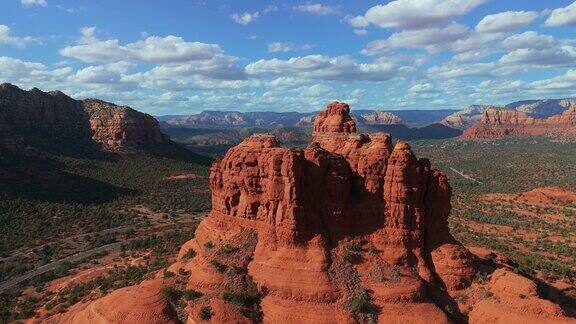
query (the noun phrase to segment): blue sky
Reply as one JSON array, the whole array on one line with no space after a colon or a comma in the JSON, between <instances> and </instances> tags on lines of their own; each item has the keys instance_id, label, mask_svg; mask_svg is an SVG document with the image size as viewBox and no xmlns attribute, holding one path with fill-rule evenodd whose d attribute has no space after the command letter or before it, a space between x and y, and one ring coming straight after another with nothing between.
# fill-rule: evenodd
<instances>
[{"instance_id":1,"label":"blue sky","mask_svg":"<svg viewBox=\"0 0 576 324\"><path fill-rule=\"evenodd\" d=\"M44 90L61 89L77 99L95 97L127 105L155 115L194 113L204 110L277 111L316 111L332 100L346 100L356 109L382 109L387 110L460 108L473 104L502 104L517 100L576 96L576 2L555 0L426 0L301 2L297 1L207 1L185 0L166 1L68 0L1 0L0 5L0 82L10 82L25 88L38 87Z\"/></svg>"}]
</instances>

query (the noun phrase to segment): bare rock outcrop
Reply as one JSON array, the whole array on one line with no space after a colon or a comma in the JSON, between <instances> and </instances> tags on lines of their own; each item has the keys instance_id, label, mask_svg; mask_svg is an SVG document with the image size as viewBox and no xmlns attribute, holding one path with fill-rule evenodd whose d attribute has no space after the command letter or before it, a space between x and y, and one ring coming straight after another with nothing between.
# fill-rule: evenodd
<instances>
[{"instance_id":1,"label":"bare rock outcrop","mask_svg":"<svg viewBox=\"0 0 576 324\"><path fill-rule=\"evenodd\" d=\"M139 323L162 324L175 324L179 322L173 310L161 291L162 284L162 280L157 280L147 281L137 286L128 287L122 288L113 292L108 295L93 302L74 305L69 312L63 315L58 315L48 320L47 323L72 323L79 324L102 323Z\"/></svg>"},{"instance_id":2,"label":"bare rock outcrop","mask_svg":"<svg viewBox=\"0 0 576 324\"><path fill-rule=\"evenodd\" d=\"M327 132L350 133L356 133L356 124L350 115L350 108L348 104L339 102L334 102L329 104L326 110L320 112L315 120L314 127L314 132Z\"/></svg>"},{"instance_id":3,"label":"bare rock outcrop","mask_svg":"<svg viewBox=\"0 0 576 324\"><path fill-rule=\"evenodd\" d=\"M81 107L87 112L93 141L103 144L106 147L113 148L134 147L139 145L148 143L153 144L160 144L166 141L165 137L160 131L158 123L152 116L142 113L128 107L116 105L99 100L93 99L81 100Z\"/></svg>"}]
</instances>

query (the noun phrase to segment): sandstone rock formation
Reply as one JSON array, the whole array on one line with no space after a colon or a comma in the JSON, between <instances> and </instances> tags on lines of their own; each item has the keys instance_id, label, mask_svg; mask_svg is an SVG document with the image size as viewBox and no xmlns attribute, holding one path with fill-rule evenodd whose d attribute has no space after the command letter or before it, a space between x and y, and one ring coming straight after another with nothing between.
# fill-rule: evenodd
<instances>
[{"instance_id":1,"label":"sandstone rock formation","mask_svg":"<svg viewBox=\"0 0 576 324\"><path fill-rule=\"evenodd\" d=\"M134 147L142 144L149 143L157 144L164 143L166 140L160 131L157 121L152 117L125 106L119 106L99 100L91 99L81 101L81 106L88 114L92 138L95 142L100 143L107 147L113 148Z\"/></svg>"},{"instance_id":2,"label":"sandstone rock formation","mask_svg":"<svg viewBox=\"0 0 576 324\"><path fill-rule=\"evenodd\" d=\"M95 302L75 305L70 312L61 316L57 316L47 321L47 323L142 323L158 324L179 323L176 315L170 305L161 292L162 282L161 280L144 281L141 285L123 288L113 292Z\"/></svg>"},{"instance_id":3,"label":"sandstone rock formation","mask_svg":"<svg viewBox=\"0 0 576 324\"><path fill-rule=\"evenodd\" d=\"M0 89L0 132L20 135L24 137L35 136L42 138L52 138L64 141L69 145L88 146L96 143L107 149L116 150L148 144L158 144L168 142L160 131L157 121L151 116L126 107L119 106L99 100L90 99L78 101L73 99L59 91L43 92L35 88L29 91L22 90L12 84L1 84Z\"/></svg>"},{"instance_id":4,"label":"sandstone rock formation","mask_svg":"<svg viewBox=\"0 0 576 324\"><path fill-rule=\"evenodd\" d=\"M319 132L352 133L356 133L356 124L350 115L350 108L346 103L333 102L323 111L319 113L319 114L315 120L314 128L314 132L319 133Z\"/></svg>"},{"instance_id":5,"label":"sandstone rock formation","mask_svg":"<svg viewBox=\"0 0 576 324\"><path fill-rule=\"evenodd\" d=\"M537 119L529 116L525 113L517 110L499 109L488 109L484 112L483 117L480 123L464 131L462 138L467 139L491 139L507 137L549 136L572 137L576 137L576 106L567 109L561 114L552 116L545 119Z\"/></svg>"},{"instance_id":6,"label":"sandstone rock formation","mask_svg":"<svg viewBox=\"0 0 576 324\"><path fill-rule=\"evenodd\" d=\"M438 323L465 322L467 317L453 298L458 292L471 287L476 271L475 261L469 252L451 236L448 226L451 192L446 175L433 167L427 159L417 159L406 142L394 143L386 133L358 134L347 104L334 102L315 119L312 143L304 149L284 148L273 135L253 135L231 150L211 167L212 212L198 225L194 238L182 246L177 261L169 269L172 273L187 274L182 289L199 292L203 295L183 305L189 323L198 323L209 318L216 323L262 321L266 323L401 323ZM93 315L105 302L110 308L106 311L115 314L132 312L123 305L111 303L115 298L107 296L81 311L73 311L65 318L92 324L98 320ZM525 318L507 312L509 305L491 301L501 307L500 313L493 312L490 303L474 313L475 321ZM540 319L561 319L562 312L542 301ZM494 286L506 287L508 279L520 280L505 269L503 275L494 273ZM164 314L162 303L154 302L153 312ZM530 290L531 302L540 303L538 295Z\"/></svg>"}]
</instances>

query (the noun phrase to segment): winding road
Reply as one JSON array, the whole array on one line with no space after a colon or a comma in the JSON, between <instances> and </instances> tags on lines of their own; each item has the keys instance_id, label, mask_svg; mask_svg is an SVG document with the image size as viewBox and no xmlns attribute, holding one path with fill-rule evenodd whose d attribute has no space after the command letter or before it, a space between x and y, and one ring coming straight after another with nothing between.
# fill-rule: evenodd
<instances>
[{"instance_id":1,"label":"winding road","mask_svg":"<svg viewBox=\"0 0 576 324\"><path fill-rule=\"evenodd\" d=\"M198 216L191 220L169 224L165 224L143 229L144 234L136 237L93 248L89 250L80 252L36 268L19 276L11 278L6 281L0 283L0 292L2 292L16 287L21 283L40 275L57 269L67 262L76 262L99 253L119 249L122 245L148 236L162 234L172 230L196 223L202 218ZM106 230L99 233L105 232L110 230ZM113 229L118 230L119 228Z\"/></svg>"}]
</instances>

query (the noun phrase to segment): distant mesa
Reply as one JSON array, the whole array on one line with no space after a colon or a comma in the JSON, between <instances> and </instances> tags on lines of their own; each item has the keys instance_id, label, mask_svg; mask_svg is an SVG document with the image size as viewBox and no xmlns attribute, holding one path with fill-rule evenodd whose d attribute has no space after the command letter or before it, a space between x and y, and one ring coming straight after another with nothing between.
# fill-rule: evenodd
<instances>
[{"instance_id":1,"label":"distant mesa","mask_svg":"<svg viewBox=\"0 0 576 324\"><path fill-rule=\"evenodd\" d=\"M283 148L274 135L260 134L251 136L230 150L212 165L210 177L212 196L212 211L199 225L193 238L182 246L176 263L169 267L170 272L187 275L182 283L187 290L198 292L197 297L180 305L190 324L208 320L217 323L352 323L357 322L408 323L493 322L569 322L558 306L539 298L535 283L504 268L495 271L486 282L474 281L477 269L476 259L450 234L447 218L450 212L451 188L445 173L431 167L429 160L416 158L409 145L401 140L394 145L387 133L359 134L347 103L333 102L315 118L312 143L304 149ZM156 278L131 288L125 288L81 307L74 307L60 319L75 323L95 323L122 317L166 324L176 319L153 289L161 289L156 282L170 283L159 274ZM465 307L457 297L464 294L480 300Z\"/></svg>"},{"instance_id":2,"label":"distant mesa","mask_svg":"<svg viewBox=\"0 0 576 324\"><path fill-rule=\"evenodd\" d=\"M447 126L463 130L479 123L484 119L485 113L489 109L493 110L495 109L502 110L517 111L523 113L528 117L539 119L545 119L554 116L560 115L567 110L576 105L576 98L568 98L566 99L555 99L529 100L514 102L504 106L486 105L473 105L453 113L443 119L441 123Z\"/></svg>"},{"instance_id":3,"label":"distant mesa","mask_svg":"<svg viewBox=\"0 0 576 324\"><path fill-rule=\"evenodd\" d=\"M576 104L557 115L542 119L531 117L526 113L522 111L505 109L487 109L483 114L482 118L478 124L465 130L462 136L465 139L493 139L509 137L551 136L558 138L576 138Z\"/></svg>"}]
</instances>

